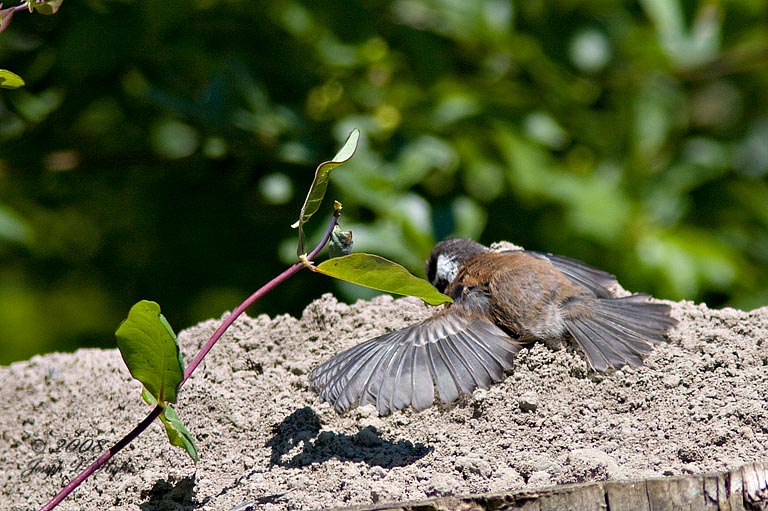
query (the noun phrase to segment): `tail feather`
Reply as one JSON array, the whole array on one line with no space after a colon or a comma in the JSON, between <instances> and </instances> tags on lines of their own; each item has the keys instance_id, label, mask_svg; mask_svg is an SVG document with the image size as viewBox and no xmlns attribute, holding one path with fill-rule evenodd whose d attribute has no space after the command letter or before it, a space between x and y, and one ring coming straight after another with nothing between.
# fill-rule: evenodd
<instances>
[{"instance_id":1,"label":"tail feather","mask_svg":"<svg viewBox=\"0 0 768 511\"><path fill-rule=\"evenodd\" d=\"M638 366L643 364L643 356L650 352L654 346L666 342L665 334L678 322L669 316L669 305L649 302L646 295L634 295L629 297L597 300L591 305L591 313L574 315L566 318L566 329L583 349L592 368L600 372L625 365Z\"/></svg>"}]
</instances>

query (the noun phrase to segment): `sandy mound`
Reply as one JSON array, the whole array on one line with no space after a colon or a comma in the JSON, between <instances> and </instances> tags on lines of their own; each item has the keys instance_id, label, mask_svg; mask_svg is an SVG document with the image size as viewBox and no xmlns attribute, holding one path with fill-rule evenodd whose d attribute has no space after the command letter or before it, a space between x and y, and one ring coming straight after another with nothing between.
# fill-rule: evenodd
<instances>
[{"instance_id":1,"label":"sandy mound","mask_svg":"<svg viewBox=\"0 0 768 511\"><path fill-rule=\"evenodd\" d=\"M305 509L549 485L559 483L720 471L768 457L768 307L748 313L730 309L716 311L690 303L673 304L673 314L681 322L671 333L671 342L648 356L646 367L595 376L577 351L538 345L521 353L510 378L451 407L434 407L420 414L407 410L381 419L370 406L339 416L307 389L306 372L344 347L426 317L432 311L417 300L385 297L345 306L328 294L308 306L299 320L290 316L240 318L182 390L178 411L197 440L202 460L196 465L168 443L158 422L61 505L59 509L228 509L252 502L260 509ZM0 508L16 511L42 505L76 473L141 420L150 409L139 398L139 384L131 379L116 350L81 350L73 354L51 354L0 368ZM180 333L184 355L188 361L219 323L212 319Z\"/></svg>"}]
</instances>

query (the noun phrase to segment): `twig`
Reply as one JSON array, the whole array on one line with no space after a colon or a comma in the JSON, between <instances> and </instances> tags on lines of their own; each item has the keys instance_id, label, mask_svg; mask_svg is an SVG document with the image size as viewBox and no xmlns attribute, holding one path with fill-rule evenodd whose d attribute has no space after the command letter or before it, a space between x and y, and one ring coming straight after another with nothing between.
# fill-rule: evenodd
<instances>
[{"instance_id":1,"label":"twig","mask_svg":"<svg viewBox=\"0 0 768 511\"><path fill-rule=\"evenodd\" d=\"M4 31L10 23L13 17L14 13L23 10L29 10L30 12L33 10L32 3L24 2L23 3L13 7L2 9L2 3L0 3L0 32ZM38 1L37 3L43 3Z\"/></svg>"},{"instance_id":2,"label":"twig","mask_svg":"<svg viewBox=\"0 0 768 511\"><path fill-rule=\"evenodd\" d=\"M231 313L217 329L186 368L183 379L179 385L180 388L187 380L224 333L245 310L251 305L306 266L303 260L295 263L250 296ZM79 474L39 511L49 511L53 509L61 502L85 480L137 437L162 413L163 408L158 405L134 429L106 451L95 461ZM340 211L335 210L325 235L322 240L306 258L310 260L318 255L328 242L334 228L337 224Z\"/></svg>"}]
</instances>

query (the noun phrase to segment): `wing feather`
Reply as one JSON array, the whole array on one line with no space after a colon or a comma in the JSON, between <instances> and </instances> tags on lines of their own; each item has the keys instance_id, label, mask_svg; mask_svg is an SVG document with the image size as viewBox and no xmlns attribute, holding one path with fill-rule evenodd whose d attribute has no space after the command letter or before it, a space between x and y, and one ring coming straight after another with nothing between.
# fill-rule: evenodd
<instances>
[{"instance_id":1,"label":"wing feather","mask_svg":"<svg viewBox=\"0 0 768 511\"><path fill-rule=\"evenodd\" d=\"M371 339L338 354L310 372L310 387L320 393L320 397L332 404L337 411L344 412L356 404L374 404L381 415L410 406L422 411L432 405L437 395L442 402L451 403L462 394L470 393L478 387L487 388L491 383L501 381L505 371L511 369L514 357L522 346L491 322L467 314L457 307L450 307L436 315L412 326Z\"/></svg>"}]
</instances>

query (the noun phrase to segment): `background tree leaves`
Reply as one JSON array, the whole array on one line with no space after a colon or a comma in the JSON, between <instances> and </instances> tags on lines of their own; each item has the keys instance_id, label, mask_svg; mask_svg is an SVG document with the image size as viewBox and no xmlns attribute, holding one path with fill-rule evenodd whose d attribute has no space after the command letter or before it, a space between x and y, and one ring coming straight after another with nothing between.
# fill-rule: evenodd
<instances>
[{"instance_id":1,"label":"background tree leaves","mask_svg":"<svg viewBox=\"0 0 768 511\"><path fill-rule=\"evenodd\" d=\"M627 288L673 299L688 299L748 309L768 303L768 185L768 136L767 1L697 2L667 0L622 4L593 0L553 3L489 0L462 3L434 0L312 3L294 0L275 2L87 2L68 0L56 16L18 15L0 36L3 67L25 78L26 87L0 91L0 211L13 212L14 235L0 228L0 363L26 358L34 352L72 349L81 345L107 346L127 306L148 295L163 303L172 323L187 325L220 315L295 260L296 231L291 229L315 164L339 149L354 126L361 130L355 158L331 174L327 197L343 202L342 228L353 231L356 251L382 255L420 276L432 243L447 236L469 236L486 243L504 238L531 249L573 256L616 274ZM359 288L314 278L311 290L302 276L277 289L253 313L298 313L314 297L330 290L349 300L369 294ZM326 222L312 222L306 237L318 237Z\"/></svg>"}]
</instances>

